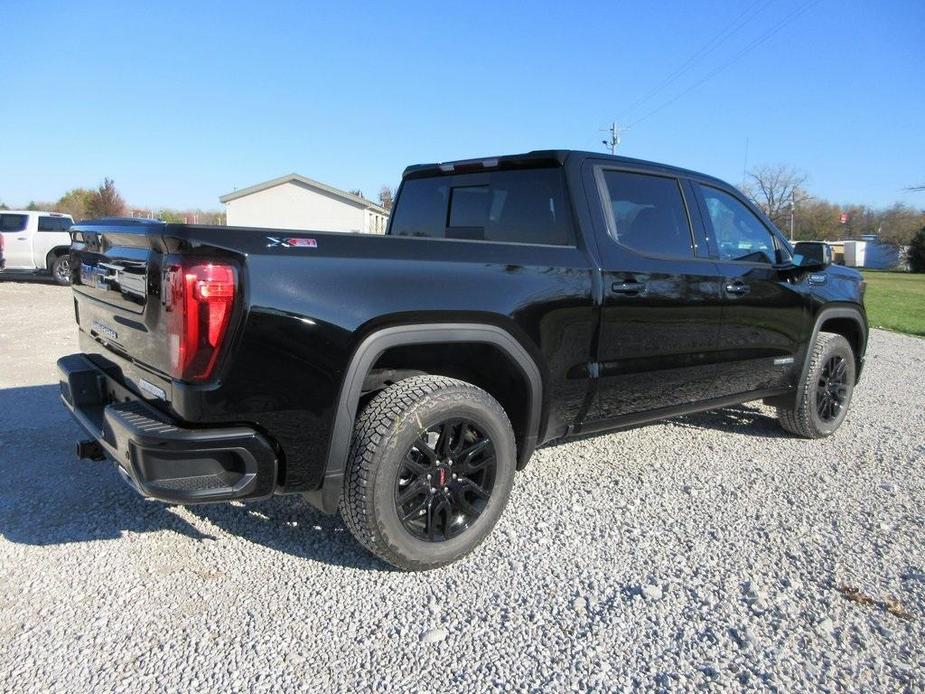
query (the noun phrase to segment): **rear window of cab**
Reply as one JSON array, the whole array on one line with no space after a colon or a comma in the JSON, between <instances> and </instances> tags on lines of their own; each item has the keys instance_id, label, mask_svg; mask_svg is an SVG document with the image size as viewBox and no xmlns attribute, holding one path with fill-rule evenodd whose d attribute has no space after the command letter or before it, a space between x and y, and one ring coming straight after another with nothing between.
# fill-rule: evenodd
<instances>
[{"instance_id":1,"label":"rear window of cab","mask_svg":"<svg viewBox=\"0 0 925 694\"><path fill-rule=\"evenodd\" d=\"M561 168L544 168L486 172L408 179L402 185L391 224L390 235L403 236L566 246L574 246L576 242L565 187L564 173Z\"/></svg>"}]
</instances>

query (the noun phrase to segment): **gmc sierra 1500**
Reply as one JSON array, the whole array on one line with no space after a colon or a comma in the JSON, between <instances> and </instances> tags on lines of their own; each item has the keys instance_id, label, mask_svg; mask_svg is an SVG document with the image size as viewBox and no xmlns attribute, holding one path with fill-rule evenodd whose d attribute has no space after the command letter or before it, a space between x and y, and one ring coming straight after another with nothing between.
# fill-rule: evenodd
<instances>
[{"instance_id":1,"label":"gmc sierra 1500","mask_svg":"<svg viewBox=\"0 0 925 694\"><path fill-rule=\"evenodd\" d=\"M826 437L841 425L862 367L868 333L860 274L832 264L825 244L791 244L733 187L703 174L648 162L582 152L541 151L520 155L408 167L385 236L180 225L129 219L98 220L74 226L71 262L75 313L83 352L60 359L62 399L93 438L77 444L80 457L114 460L122 477L143 495L179 504L300 494L324 512L341 511L351 531L371 552L401 568L425 569L453 562L486 538L506 504L516 471L524 467L537 446L550 441L758 399L777 406L783 428L802 437Z\"/></svg>"}]
</instances>

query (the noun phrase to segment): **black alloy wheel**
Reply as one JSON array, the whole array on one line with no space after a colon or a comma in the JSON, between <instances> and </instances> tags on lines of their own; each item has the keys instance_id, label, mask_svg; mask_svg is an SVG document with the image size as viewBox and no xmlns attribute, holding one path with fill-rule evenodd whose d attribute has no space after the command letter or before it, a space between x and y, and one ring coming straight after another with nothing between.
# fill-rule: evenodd
<instances>
[{"instance_id":1,"label":"black alloy wheel","mask_svg":"<svg viewBox=\"0 0 925 694\"><path fill-rule=\"evenodd\" d=\"M816 405L817 413L821 420L828 422L833 421L839 417L845 404L848 392L848 365L845 359L839 355L834 355L827 360L821 372L816 393Z\"/></svg>"},{"instance_id":2,"label":"black alloy wheel","mask_svg":"<svg viewBox=\"0 0 925 694\"><path fill-rule=\"evenodd\" d=\"M415 537L432 542L438 542L454 538L470 528L486 507L494 485L497 464L493 442L473 421L465 419L449 419L425 429L404 455L396 482L395 499L399 517L406 530Z\"/></svg>"},{"instance_id":3,"label":"black alloy wheel","mask_svg":"<svg viewBox=\"0 0 925 694\"><path fill-rule=\"evenodd\" d=\"M69 285L71 281L71 276L70 259L69 255L61 255L55 259L52 265L52 275L55 282L60 285Z\"/></svg>"}]
</instances>

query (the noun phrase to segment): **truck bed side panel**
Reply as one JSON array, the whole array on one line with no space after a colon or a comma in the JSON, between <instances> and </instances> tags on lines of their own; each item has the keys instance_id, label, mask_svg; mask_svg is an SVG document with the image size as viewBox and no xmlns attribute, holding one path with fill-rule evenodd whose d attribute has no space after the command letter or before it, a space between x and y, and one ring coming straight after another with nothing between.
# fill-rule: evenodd
<instances>
[{"instance_id":1,"label":"truck bed side panel","mask_svg":"<svg viewBox=\"0 0 925 694\"><path fill-rule=\"evenodd\" d=\"M321 481L339 393L352 354L364 337L379 328L408 323L481 322L500 326L513 334L536 359L544 375L544 400L551 430L561 431L575 419L587 392L587 366L595 323L591 294L591 273L583 254L578 249L414 240L354 237L350 256L325 256L303 249L249 256L247 270L253 282L247 321L221 389L204 395L203 416L224 412L229 421L254 421L279 441L286 455L286 491L314 489ZM318 238L320 250L326 240Z\"/></svg>"}]
</instances>

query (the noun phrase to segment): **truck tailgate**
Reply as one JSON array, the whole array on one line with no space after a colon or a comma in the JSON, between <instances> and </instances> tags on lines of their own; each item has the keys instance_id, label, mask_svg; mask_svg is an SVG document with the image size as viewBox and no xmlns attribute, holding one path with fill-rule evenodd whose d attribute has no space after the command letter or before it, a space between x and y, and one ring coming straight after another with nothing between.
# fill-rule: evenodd
<instances>
[{"instance_id":1,"label":"truck tailgate","mask_svg":"<svg viewBox=\"0 0 925 694\"><path fill-rule=\"evenodd\" d=\"M225 337L232 331L233 318L243 309L238 285L243 267L243 254L214 246L166 224L149 220L114 219L91 222L73 227L71 254L76 316L81 332L81 346L90 353L97 353L117 363L134 386L163 401L170 401L177 382L204 384L216 380ZM140 369L155 379L141 375Z\"/></svg>"},{"instance_id":2,"label":"truck tailgate","mask_svg":"<svg viewBox=\"0 0 925 694\"><path fill-rule=\"evenodd\" d=\"M161 274L165 248L163 236L164 224L147 220L122 220L99 220L72 228L72 274L76 318L81 330L108 350L165 377L169 369L170 359L168 344L163 328L161 297Z\"/></svg>"}]
</instances>

